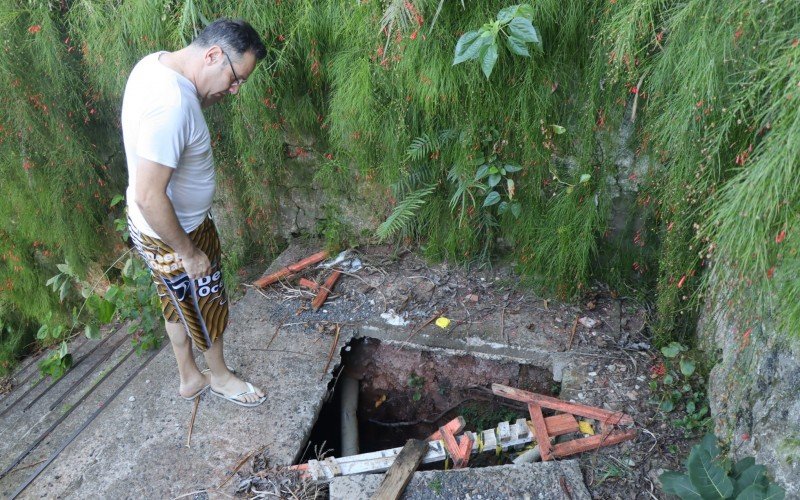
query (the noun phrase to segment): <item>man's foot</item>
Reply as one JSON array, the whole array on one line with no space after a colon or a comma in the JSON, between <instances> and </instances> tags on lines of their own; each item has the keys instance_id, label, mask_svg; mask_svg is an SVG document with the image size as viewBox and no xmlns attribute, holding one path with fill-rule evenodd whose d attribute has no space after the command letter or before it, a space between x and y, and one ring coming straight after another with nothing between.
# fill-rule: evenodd
<instances>
[{"instance_id":1,"label":"man's foot","mask_svg":"<svg viewBox=\"0 0 800 500\"><path fill-rule=\"evenodd\" d=\"M188 377L186 381L181 381L179 391L179 395L186 400L193 400L202 394L210 385L210 377L208 373L202 373L197 370L197 373Z\"/></svg>"},{"instance_id":2,"label":"man's foot","mask_svg":"<svg viewBox=\"0 0 800 500\"><path fill-rule=\"evenodd\" d=\"M248 382L243 381L229 372L221 377L211 376L211 393L217 396L243 406L258 406L266 400L264 392L259 388L254 386Z\"/></svg>"}]
</instances>

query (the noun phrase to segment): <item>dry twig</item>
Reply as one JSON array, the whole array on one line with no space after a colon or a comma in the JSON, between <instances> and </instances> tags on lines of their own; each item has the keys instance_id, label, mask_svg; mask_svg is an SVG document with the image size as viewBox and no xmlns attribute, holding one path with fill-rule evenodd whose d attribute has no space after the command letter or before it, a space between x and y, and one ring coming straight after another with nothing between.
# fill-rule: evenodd
<instances>
[{"instance_id":1,"label":"dry twig","mask_svg":"<svg viewBox=\"0 0 800 500\"><path fill-rule=\"evenodd\" d=\"M568 342L567 351L571 350L571 349L576 331L580 315L577 315L573 323L573 324L570 337Z\"/></svg>"},{"instance_id":2,"label":"dry twig","mask_svg":"<svg viewBox=\"0 0 800 500\"><path fill-rule=\"evenodd\" d=\"M218 488L219 489L223 488L235 475L242 466L251 458L258 453L263 452L266 448L266 446L252 451L238 462L236 466L233 469L231 473L225 480Z\"/></svg>"},{"instance_id":3,"label":"dry twig","mask_svg":"<svg viewBox=\"0 0 800 500\"><path fill-rule=\"evenodd\" d=\"M405 340L407 342L417 333L429 325L433 322L438 318L446 313L448 307L444 307L441 311L437 311L427 320L419 326L414 329L411 333Z\"/></svg>"},{"instance_id":4,"label":"dry twig","mask_svg":"<svg viewBox=\"0 0 800 500\"><path fill-rule=\"evenodd\" d=\"M191 439L195 420L199 405L201 397L199 394L194 401L193 409L189 425L186 446L188 448L190 448Z\"/></svg>"},{"instance_id":5,"label":"dry twig","mask_svg":"<svg viewBox=\"0 0 800 500\"><path fill-rule=\"evenodd\" d=\"M322 380L327 372L336 349L338 342L340 334L340 325L337 324L334 338L331 347L325 367L320 377L320 381Z\"/></svg>"}]
</instances>

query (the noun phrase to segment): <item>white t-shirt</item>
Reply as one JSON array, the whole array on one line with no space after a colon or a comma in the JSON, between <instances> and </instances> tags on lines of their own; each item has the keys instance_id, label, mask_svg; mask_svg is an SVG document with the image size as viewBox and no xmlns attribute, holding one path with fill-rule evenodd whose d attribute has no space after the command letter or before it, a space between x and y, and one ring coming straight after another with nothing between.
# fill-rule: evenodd
<instances>
[{"instance_id":1,"label":"white t-shirt","mask_svg":"<svg viewBox=\"0 0 800 500\"><path fill-rule=\"evenodd\" d=\"M155 237L159 237L145 220L135 201L138 162L141 157L174 169L167 191L181 226L188 233L198 227L205 219L211 206L215 188L215 171L210 136L194 83L160 62L159 58L163 51L145 56L132 70L126 86L122 105L121 120L129 181L126 194L129 218L142 233Z\"/></svg>"}]
</instances>

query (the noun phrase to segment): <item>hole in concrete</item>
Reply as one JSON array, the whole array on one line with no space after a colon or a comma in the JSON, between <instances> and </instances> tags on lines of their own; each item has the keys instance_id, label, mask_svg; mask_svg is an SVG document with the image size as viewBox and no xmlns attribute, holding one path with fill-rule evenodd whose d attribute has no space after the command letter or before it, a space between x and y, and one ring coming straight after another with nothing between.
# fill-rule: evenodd
<instances>
[{"instance_id":1,"label":"hole in concrete","mask_svg":"<svg viewBox=\"0 0 800 500\"><path fill-rule=\"evenodd\" d=\"M327 456L342 457L341 409L343 388L349 378L358 380L358 453L364 453L402 446L411 438L424 439L450 420L461 414L466 420L466 429L474 432L494 427L503 421L513 422L518 418L529 418L525 405L492 395L490 388L493 382L556 396L561 386L553 381L551 369L512 361L441 350L401 348L369 338L352 340L342 351L342 362L330 387L329 397L322 408L299 464L316 457L316 450L328 450ZM473 457L472 466L491 465L510 462L507 457L484 453ZM437 463L432 468L441 468L444 463Z\"/></svg>"}]
</instances>

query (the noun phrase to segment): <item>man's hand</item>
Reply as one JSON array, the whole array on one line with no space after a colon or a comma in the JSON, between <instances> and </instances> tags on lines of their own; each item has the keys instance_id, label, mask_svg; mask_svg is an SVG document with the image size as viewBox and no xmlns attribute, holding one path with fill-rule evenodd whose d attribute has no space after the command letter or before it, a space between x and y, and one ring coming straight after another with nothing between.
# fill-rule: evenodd
<instances>
[{"instance_id":1,"label":"man's hand","mask_svg":"<svg viewBox=\"0 0 800 500\"><path fill-rule=\"evenodd\" d=\"M180 255L179 256L184 269L190 278L194 280L207 276L211 273L211 264L206 254L198 249L195 248L193 252L186 256Z\"/></svg>"},{"instance_id":2,"label":"man's hand","mask_svg":"<svg viewBox=\"0 0 800 500\"><path fill-rule=\"evenodd\" d=\"M135 193L135 201L146 221L159 237L173 249L179 258L188 276L192 279L198 279L210 274L211 268L208 257L196 247L181 226L176 215L172 204L166 193L167 187L174 170L163 165L144 159L139 160Z\"/></svg>"}]
</instances>

